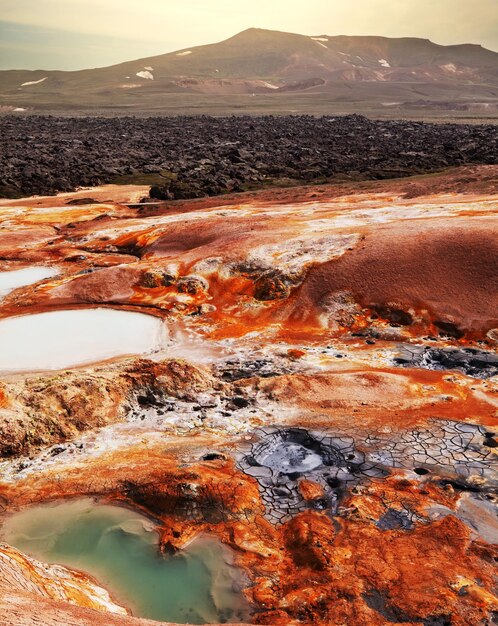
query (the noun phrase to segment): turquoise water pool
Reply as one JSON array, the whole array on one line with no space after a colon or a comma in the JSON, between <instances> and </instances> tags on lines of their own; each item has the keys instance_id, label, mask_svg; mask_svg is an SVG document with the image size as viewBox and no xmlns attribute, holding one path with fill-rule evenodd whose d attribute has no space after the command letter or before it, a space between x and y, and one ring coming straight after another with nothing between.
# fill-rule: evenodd
<instances>
[{"instance_id":1,"label":"turquoise water pool","mask_svg":"<svg viewBox=\"0 0 498 626\"><path fill-rule=\"evenodd\" d=\"M115 600L131 609L134 615L162 621L197 624L219 622L234 622L247 620L247 604L240 589L242 575L231 563L231 552L216 539L209 537L199 538L178 554L163 556L158 551L158 535L152 523L142 515L122 507L97 504L88 498L54 504L34 506L14 514L6 520L2 528L2 539L22 551L46 562L63 564L87 572L108 589Z\"/></svg>"}]
</instances>

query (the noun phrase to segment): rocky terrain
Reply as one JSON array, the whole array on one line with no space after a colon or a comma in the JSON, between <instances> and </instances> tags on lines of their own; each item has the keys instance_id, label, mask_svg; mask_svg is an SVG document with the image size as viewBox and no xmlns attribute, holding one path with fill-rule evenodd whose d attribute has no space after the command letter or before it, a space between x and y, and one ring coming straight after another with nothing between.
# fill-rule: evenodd
<instances>
[{"instance_id":1,"label":"rocky terrain","mask_svg":"<svg viewBox=\"0 0 498 626\"><path fill-rule=\"evenodd\" d=\"M496 580L497 509L498 307L498 166L464 166L438 174L385 181L354 182L139 204L149 188L107 186L54 196L0 201L0 283L5 274L36 266L56 270L44 279L12 288L0 298L0 326L15 319L34 322L37 314L81 310L127 311L160 319L167 332L164 344L152 352L122 354L93 364L68 353L66 368L54 367L48 352L45 369L16 368L3 353L0 381L0 523L27 506L86 496L145 513L160 533L158 549L166 554L180 551L205 532L222 540L247 580L242 590L250 605L250 623L274 625L361 626L492 626L498 615ZM111 595L102 581L58 563L46 564L5 543L0 544L0 621L7 626L86 624L150 624ZM24 326L13 347L36 349L38 339ZM74 332L91 345L92 329L74 326ZM371 124L354 118L336 124ZM51 339L56 352L58 332Z\"/></svg>"},{"instance_id":2,"label":"rocky terrain","mask_svg":"<svg viewBox=\"0 0 498 626\"><path fill-rule=\"evenodd\" d=\"M310 36L252 28L219 43L194 47L106 67L79 71L14 70L0 71L0 107L17 113L50 111L146 112L169 114L211 112L216 115L245 112L311 113L360 111L389 116L394 111L399 117L441 111L445 114L498 117L498 53L473 44L442 46L425 39L322 35Z\"/></svg>"},{"instance_id":3,"label":"rocky terrain","mask_svg":"<svg viewBox=\"0 0 498 626\"><path fill-rule=\"evenodd\" d=\"M202 197L272 185L277 186L345 179L357 180L390 178L425 173L463 164L496 164L498 152L498 126L437 125L403 121L381 122L353 115L342 117L241 117L221 118L197 117L155 118L104 118L0 117L1 146L0 151L0 196L12 197L68 191L77 187L107 183L151 184L151 197L161 199L178 199Z\"/></svg>"}]
</instances>

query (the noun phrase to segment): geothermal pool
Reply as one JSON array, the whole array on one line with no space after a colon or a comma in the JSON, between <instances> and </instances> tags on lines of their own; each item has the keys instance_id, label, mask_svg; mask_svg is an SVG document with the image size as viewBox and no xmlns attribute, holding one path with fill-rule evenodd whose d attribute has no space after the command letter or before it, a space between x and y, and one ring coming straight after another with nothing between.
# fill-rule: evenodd
<instances>
[{"instance_id":1,"label":"geothermal pool","mask_svg":"<svg viewBox=\"0 0 498 626\"><path fill-rule=\"evenodd\" d=\"M0 299L15 289L32 284L47 278L53 277L58 273L57 269L45 266L34 266L10 271L0 272Z\"/></svg>"},{"instance_id":2,"label":"geothermal pool","mask_svg":"<svg viewBox=\"0 0 498 626\"><path fill-rule=\"evenodd\" d=\"M100 361L122 355L147 354L164 347L167 339L167 329L160 319L144 314L100 308L90 309L65 310L14 317L0 320L0 371L13 372L60 369Z\"/></svg>"},{"instance_id":3,"label":"geothermal pool","mask_svg":"<svg viewBox=\"0 0 498 626\"><path fill-rule=\"evenodd\" d=\"M173 556L163 556L158 551L158 536L149 520L138 513L122 507L98 504L86 498L54 504L34 506L12 515L4 524L1 531L2 540L42 561L61 564L84 571L93 576L110 592L114 600L131 609L134 615L155 620L197 624L219 622L238 622L247 618L247 606L241 592L235 590L241 580L240 572L230 563L231 554L219 541L208 537L197 539L188 548Z\"/></svg>"}]
</instances>

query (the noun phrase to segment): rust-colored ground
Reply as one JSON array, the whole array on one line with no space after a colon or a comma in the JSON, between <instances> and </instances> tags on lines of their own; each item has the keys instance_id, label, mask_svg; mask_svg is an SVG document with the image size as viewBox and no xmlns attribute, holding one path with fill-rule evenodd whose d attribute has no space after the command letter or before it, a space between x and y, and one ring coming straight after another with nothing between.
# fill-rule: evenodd
<instances>
[{"instance_id":1,"label":"rust-colored ground","mask_svg":"<svg viewBox=\"0 0 498 626\"><path fill-rule=\"evenodd\" d=\"M170 328L172 341L164 353L78 367L70 371L25 374L3 373L0 384L0 499L4 515L29 504L86 495L137 508L160 524L162 550L179 550L201 531L213 533L234 550L236 560L250 580L245 592L254 609L252 622L262 624L469 626L490 626L497 614L496 571L498 524L488 512L495 501L498 393L496 377L471 376L460 370L396 366L399 345L467 349L495 355L498 323L498 167L470 167L414 179L277 190L197 201L136 205L143 190L103 188L66 196L0 203L0 272L40 263L58 267L58 276L15 290L0 299L0 317L74 307L105 306L140 311L163 318ZM283 431L294 427L354 441L356 448L376 458L384 472L341 486L337 508L327 506L327 485L312 473L292 479L302 499L301 508L276 524L263 486L240 462L268 427ZM54 575L49 584L36 582L29 560L19 554L15 574L7 559L0 560L0 620L7 625L130 624L148 622L106 613L106 606L95 606L88 579L79 579L78 593L65 593ZM81 453L70 455L71 442L79 444ZM15 554L0 546L0 555Z\"/></svg>"}]
</instances>

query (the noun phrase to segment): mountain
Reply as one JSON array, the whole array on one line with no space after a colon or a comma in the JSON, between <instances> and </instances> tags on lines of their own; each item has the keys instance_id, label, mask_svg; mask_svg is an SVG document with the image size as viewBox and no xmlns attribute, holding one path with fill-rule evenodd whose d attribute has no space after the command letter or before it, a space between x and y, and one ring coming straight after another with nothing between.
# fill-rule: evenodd
<instances>
[{"instance_id":1,"label":"mountain","mask_svg":"<svg viewBox=\"0 0 498 626\"><path fill-rule=\"evenodd\" d=\"M279 110L287 105L298 111L318 109L327 104L346 108L372 106L384 108L425 107L442 109L498 111L498 53L471 44L442 46L425 39L319 35L309 36L258 29L249 29L219 43L183 49L175 52L101 68L78 71L10 70L0 72L0 106L34 110L115 109L136 111L163 110L205 106L220 113L233 107L249 108L262 103L266 108Z\"/></svg>"}]
</instances>

